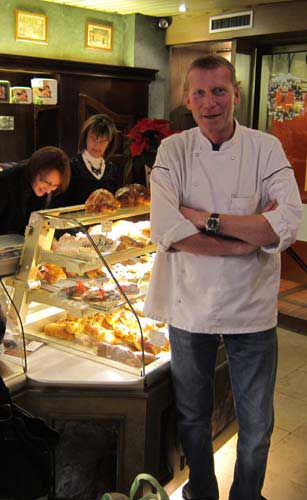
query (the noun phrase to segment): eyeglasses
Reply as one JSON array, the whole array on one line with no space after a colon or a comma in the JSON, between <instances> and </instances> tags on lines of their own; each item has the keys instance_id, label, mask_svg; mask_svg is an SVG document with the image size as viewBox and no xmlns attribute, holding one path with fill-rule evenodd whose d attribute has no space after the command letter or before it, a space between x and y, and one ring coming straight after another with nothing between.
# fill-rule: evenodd
<instances>
[{"instance_id":1,"label":"eyeglasses","mask_svg":"<svg viewBox=\"0 0 307 500\"><path fill-rule=\"evenodd\" d=\"M90 134L88 135L88 139L95 143L95 144L99 144L104 145L109 143L109 139L104 136L100 136L100 137Z\"/></svg>"},{"instance_id":2,"label":"eyeglasses","mask_svg":"<svg viewBox=\"0 0 307 500\"><path fill-rule=\"evenodd\" d=\"M58 189L60 186L60 184L54 184L50 182L39 174L38 173L39 181L44 184L45 184L45 186L50 188L54 190Z\"/></svg>"}]
</instances>

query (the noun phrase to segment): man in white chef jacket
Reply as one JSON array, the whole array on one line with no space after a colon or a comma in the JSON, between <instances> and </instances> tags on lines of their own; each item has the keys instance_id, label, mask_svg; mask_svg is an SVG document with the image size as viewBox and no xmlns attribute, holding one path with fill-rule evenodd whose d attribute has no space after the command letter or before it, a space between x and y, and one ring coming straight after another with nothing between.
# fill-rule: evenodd
<instances>
[{"instance_id":1,"label":"man in white chef jacket","mask_svg":"<svg viewBox=\"0 0 307 500\"><path fill-rule=\"evenodd\" d=\"M219 494L214 469L211 434L211 419L213 408L214 373L217 349L222 336L227 351L237 419L239 424L237 456L229 500L260 500L264 478L274 418L273 399L277 362L277 297L280 279L280 252L293 243L302 217L301 201L293 171L278 139L273 136L241 126L234 118L234 106L239 103L240 93L233 66L221 56L210 55L193 61L187 74L186 104L198 126L162 140L151 177L152 204L151 209L151 238L158 246L145 308L145 315L168 323L171 343L171 362L180 437L190 470L189 480L183 489L183 498L190 500L218 500Z\"/></svg>"}]
</instances>

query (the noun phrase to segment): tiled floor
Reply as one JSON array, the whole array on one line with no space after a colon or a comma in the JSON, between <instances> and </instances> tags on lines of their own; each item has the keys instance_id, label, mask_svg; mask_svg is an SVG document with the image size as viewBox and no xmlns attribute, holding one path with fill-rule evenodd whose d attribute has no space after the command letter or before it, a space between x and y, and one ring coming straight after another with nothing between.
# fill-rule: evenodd
<instances>
[{"instance_id":1,"label":"tiled floor","mask_svg":"<svg viewBox=\"0 0 307 500\"><path fill-rule=\"evenodd\" d=\"M307 337L297 333L278 328L279 348L279 361L275 399L275 411L276 417L263 494L269 500L305 500L307 496L307 448L306 444L307 436ZM220 500L227 500L232 478L235 456L235 450L237 437L236 432L236 424L232 424L215 442L215 463L220 492ZM176 480L168 484L166 488L170 495L172 500L181 500L181 484L186 481L186 471Z\"/></svg>"}]
</instances>

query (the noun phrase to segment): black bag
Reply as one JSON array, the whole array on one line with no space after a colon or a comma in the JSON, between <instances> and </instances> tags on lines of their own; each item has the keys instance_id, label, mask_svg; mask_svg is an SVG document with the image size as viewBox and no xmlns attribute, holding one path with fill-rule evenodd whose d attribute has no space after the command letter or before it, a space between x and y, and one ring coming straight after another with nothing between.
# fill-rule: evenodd
<instances>
[{"instance_id":1,"label":"black bag","mask_svg":"<svg viewBox=\"0 0 307 500\"><path fill-rule=\"evenodd\" d=\"M26 411L12 403L8 390L0 376L0 495L0 499L12 498L16 500L33 500L47 494L49 490L51 465L51 451L57 443L59 436L58 432L49 427L41 418L36 418Z\"/></svg>"},{"instance_id":2,"label":"black bag","mask_svg":"<svg viewBox=\"0 0 307 500\"><path fill-rule=\"evenodd\" d=\"M5 334L6 328L6 319L4 315L0 303L0 343L1 343Z\"/></svg>"}]
</instances>

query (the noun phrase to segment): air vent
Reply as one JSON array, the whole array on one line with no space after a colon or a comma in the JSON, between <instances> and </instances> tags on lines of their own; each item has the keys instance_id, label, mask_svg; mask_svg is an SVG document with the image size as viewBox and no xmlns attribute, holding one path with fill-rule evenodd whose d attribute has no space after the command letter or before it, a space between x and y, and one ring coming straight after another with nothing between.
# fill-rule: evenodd
<instances>
[{"instance_id":1,"label":"air vent","mask_svg":"<svg viewBox=\"0 0 307 500\"><path fill-rule=\"evenodd\" d=\"M252 28L253 22L253 11L243 11L245 12L240 12L229 14L215 16L211 16L209 22L209 32L212 33L241 29Z\"/></svg>"}]
</instances>

